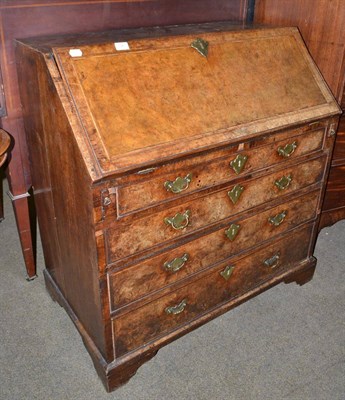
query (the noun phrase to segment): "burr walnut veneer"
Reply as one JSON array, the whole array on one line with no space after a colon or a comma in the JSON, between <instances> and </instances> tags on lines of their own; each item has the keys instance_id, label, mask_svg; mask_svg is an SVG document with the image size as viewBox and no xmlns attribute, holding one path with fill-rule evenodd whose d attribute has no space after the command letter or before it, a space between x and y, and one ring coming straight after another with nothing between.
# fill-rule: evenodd
<instances>
[{"instance_id":1,"label":"burr walnut veneer","mask_svg":"<svg viewBox=\"0 0 345 400\"><path fill-rule=\"evenodd\" d=\"M46 264L45 278L49 291L65 308L77 327L107 389L112 390L128 380L141 364L153 356L162 346L220 314L278 283L295 281L301 285L311 278L315 267L313 252L324 190L340 110L305 48L298 32L295 28L232 30L229 25L205 25L126 31L70 38L28 39L17 42L17 63L34 190Z\"/></svg>"},{"instance_id":2,"label":"burr walnut veneer","mask_svg":"<svg viewBox=\"0 0 345 400\"><path fill-rule=\"evenodd\" d=\"M270 24L274 26L297 26L313 58L343 111L336 138L330 172L328 179L321 215L319 229L345 218L345 88L345 2L341 0L288 0L255 0L255 22L259 24Z\"/></svg>"},{"instance_id":3,"label":"burr walnut veneer","mask_svg":"<svg viewBox=\"0 0 345 400\"><path fill-rule=\"evenodd\" d=\"M242 22L252 17L253 7L253 0L176 0L172 1L158 0L0 0L0 126L12 136L13 147L6 168L11 200L13 205L28 278L30 280L36 278L35 252L36 220L34 214L30 195L32 183L29 168L28 153L23 123L23 116L20 101L18 81L16 71L14 44L14 39L34 36L72 34L88 32L97 32L113 29L206 22L226 20Z\"/></svg>"}]
</instances>

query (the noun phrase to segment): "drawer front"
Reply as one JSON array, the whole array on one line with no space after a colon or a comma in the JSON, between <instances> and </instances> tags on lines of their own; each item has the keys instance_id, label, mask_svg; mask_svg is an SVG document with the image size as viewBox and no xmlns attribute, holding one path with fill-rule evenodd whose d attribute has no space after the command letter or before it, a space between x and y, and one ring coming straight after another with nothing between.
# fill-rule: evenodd
<instances>
[{"instance_id":1,"label":"drawer front","mask_svg":"<svg viewBox=\"0 0 345 400\"><path fill-rule=\"evenodd\" d=\"M308 251L312 227L305 228L284 236L274 243L240 259L220 264L209 273L176 291L147 304L133 311L114 318L113 323L115 342L116 356L119 357L155 339L204 314L219 305L224 303L270 279L281 271L290 267L308 258Z\"/></svg>"},{"instance_id":2,"label":"drawer front","mask_svg":"<svg viewBox=\"0 0 345 400\"><path fill-rule=\"evenodd\" d=\"M254 216L241 220L236 220L213 232L143 262L116 272L110 272L109 277L111 305L112 311L143 296L151 293L184 278L223 260L257 245L291 229L298 225L315 217L319 194L318 190L298 198L287 204L283 204ZM165 264L170 262L177 258L182 258L185 254L189 255L185 265L174 273L165 269ZM236 236L231 240L226 236L226 232L233 223L240 227ZM285 218L278 226L269 222L269 218L273 218L283 212L287 211Z\"/></svg>"},{"instance_id":3,"label":"drawer front","mask_svg":"<svg viewBox=\"0 0 345 400\"><path fill-rule=\"evenodd\" d=\"M190 194L199 190L226 182L259 169L321 149L323 140L324 129L319 129L305 134L280 140L265 146L260 146L257 142L247 143L243 151L228 154L224 157L217 157L217 153L209 155L203 163L191 162L184 162L180 168L170 167L171 172L158 174L158 170L153 178L142 176L142 179L127 185L120 185L117 190L117 208L119 216L152 206L160 202L173 200L186 194ZM229 164L233 162L233 167Z\"/></svg>"},{"instance_id":4,"label":"drawer front","mask_svg":"<svg viewBox=\"0 0 345 400\"><path fill-rule=\"evenodd\" d=\"M108 230L107 233L109 262L111 262L145 250L157 245L191 233L236 214L267 202L273 199L300 189L319 181L322 177L325 159L323 157L282 170L273 174L242 182L217 192L212 193L184 204L135 221L128 225L122 224Z\"/></svg>"}]
</instances>

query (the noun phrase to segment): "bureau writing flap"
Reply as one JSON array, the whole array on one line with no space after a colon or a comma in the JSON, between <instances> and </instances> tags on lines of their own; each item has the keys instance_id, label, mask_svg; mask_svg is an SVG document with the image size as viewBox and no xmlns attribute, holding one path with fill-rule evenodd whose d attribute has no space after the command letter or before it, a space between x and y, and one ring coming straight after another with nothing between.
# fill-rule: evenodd
<instances>
[{"instance_id":1,"label":"bureau writing flap","mask_svg":"<svg viewBox=\"0 0 345 400\"><path fill-rule=\"evenodd\" d=\"M168 158L200 148L206 148L217 142L238 139L242 133L252 134L290 124L296 121L309 120L338 112L338 108L308 54L296 28L240 31L236 32L219 32L152 39L131 40L127 42L54 49L56 60L79 116L85 134L90 141L103 171L110 171L130 166L135 156L135 163L147 163L156 158ZM193 44L200 36L208 54L203 54Z\"/></svg>"}]
</instances>

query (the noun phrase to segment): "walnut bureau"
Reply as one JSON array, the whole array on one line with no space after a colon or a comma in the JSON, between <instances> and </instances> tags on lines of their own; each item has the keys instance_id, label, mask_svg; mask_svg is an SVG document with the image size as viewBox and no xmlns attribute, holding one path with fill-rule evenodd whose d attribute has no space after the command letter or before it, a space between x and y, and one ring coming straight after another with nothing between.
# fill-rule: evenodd
<instances>
[{"instance_id":1,"label":"walnut bureau","mask_svg":"<svg viewBox=\"0 0 345 400\"><path fill-rule=\"evenodd\" d=\"M320 211L340 110L305 48L296 28L261 29L224 28L214 31L207 25L123 31L95 39L92 34L69 38L27 39L17 41L17 64L36 202L46 266L45 275L48 291L66 310L78 329L107 390L112 390L125 382L164 345L213 318L280 282L304 283L312 278L316 261L313 254Z\"/></svg>"}]
</instances>

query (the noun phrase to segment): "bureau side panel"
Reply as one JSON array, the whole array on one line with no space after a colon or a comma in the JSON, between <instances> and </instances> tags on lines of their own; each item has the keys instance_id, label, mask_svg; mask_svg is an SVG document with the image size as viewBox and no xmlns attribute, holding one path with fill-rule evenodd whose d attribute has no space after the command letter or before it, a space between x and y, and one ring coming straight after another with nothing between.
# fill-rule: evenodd
<instances>
[{"instance_id":1,"label":"bureau side panel","mask_svg":"<svg viewBox=\"0 0 345 400\"><path fill-rule=\"evenodd\" d=\"M105 331L101 307L101 291L98 274L91 190L91 181L63 107L61 100L47 68L45 61L42 55L23 46L18 46L17 51L18 68L25 118L25 122L32 161L32 174L34 182L44 191L44 195L36 192L38 218L42 229L42 237L45 253L50 257L46 267L82 326L105 357L111 360L111 346L106 347ZM32 86L26 83L32 81Z\"/></svg>"}]
</instances>

